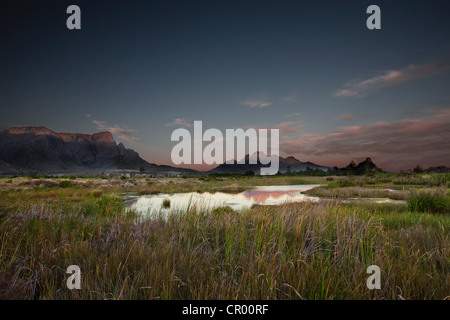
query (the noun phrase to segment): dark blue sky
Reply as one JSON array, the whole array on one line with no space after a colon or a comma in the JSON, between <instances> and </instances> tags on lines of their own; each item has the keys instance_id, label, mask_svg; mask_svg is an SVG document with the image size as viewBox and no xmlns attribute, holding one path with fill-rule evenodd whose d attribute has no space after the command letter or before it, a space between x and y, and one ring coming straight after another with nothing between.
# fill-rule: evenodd
<instances>
[{"instance_id":1,"label":"dark blue sky","mask_svg":"<svg viewBox=\"0 0 450 320\"><path fill-rule=\"evenodd\" d=\"M217 0L199 1L17 1L2 1L0 8L0 100L1 110L0 127L31 125L47 127L55 131L91 133L110 129L117 140L134 149L150 162L170 164L170 132L181 125L188 126L195 120L203 120L205 128L280 128L283 155L293 155L302 160L328 165L341 165L370 156L384 168L395 170L416 165L450 165L450 6L447 1L279 1ZM80 5L82 15L82 30L68 30L66 8L72 4ZM380 5L382 30L366 29L366 8L372 4Z\"/></svg>"}]
</instances>

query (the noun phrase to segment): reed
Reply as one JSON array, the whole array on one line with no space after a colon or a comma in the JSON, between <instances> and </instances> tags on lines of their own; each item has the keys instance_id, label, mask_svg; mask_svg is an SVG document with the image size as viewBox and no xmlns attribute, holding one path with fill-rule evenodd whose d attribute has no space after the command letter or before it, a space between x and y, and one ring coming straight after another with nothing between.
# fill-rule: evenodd
<instances>
[{"instance_id":1,"label":"reed","mask_svg":"<svg viewBox=\"0 0 450 320\"><path fill-rule=\"evenodd\" d=\"M444 299L450 295L449 258L450 254L449 237L450 217L410 209L406 206L397 206L378 204L345 204L335 201L322 201L318 203L301 203L278 206L259 206L240 212L225 207L206 212L193 207L183 212L173 210L168 217L156 217L144 220L126 207L121 198L106 189L100 194L92 189L22 189L0 190L0 299L401 299ZM79 265L82 272L82 290L66 289L66 268L73 264ZM368 290L366 286L366 268L373 263L382 269L381 290Z\"/></svg>"}]
</instances>

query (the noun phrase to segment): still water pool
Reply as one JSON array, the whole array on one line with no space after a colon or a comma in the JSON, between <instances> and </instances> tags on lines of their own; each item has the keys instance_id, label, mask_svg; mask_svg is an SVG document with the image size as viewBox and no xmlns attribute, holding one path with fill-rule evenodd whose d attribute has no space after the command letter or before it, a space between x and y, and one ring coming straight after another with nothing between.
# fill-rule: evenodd
<instances>
[{"instance_id":1,"label":"still water pool","mask_svg":"<svg viewBox=\"0 0 450 320\"><path fill-rule=\"evenodd\" d=\"M219 192L213 193L206 192L202 193L193 192L187 193L165 194L149 195L137 197L131 204L131 208L144 215L167 214L174 210L180 211L184 211L195 206L199 209L204 210L208 210L223 206L228 206L236 210L240 210L248 208L255 204L260 205L277 205L286 203L310 201L318 201L319 198L305 195L301 193L320 185L286 185L284 186L258 186L236 194L232 194ZM167 199L170 200L170 207L165 209L162 202Z\"/></svg>"}]
</instances>

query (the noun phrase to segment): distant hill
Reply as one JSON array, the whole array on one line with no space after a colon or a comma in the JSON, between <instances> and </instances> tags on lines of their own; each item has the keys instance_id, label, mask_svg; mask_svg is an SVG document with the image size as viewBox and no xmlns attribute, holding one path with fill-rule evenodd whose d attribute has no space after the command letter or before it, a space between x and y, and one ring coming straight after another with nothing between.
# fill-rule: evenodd
<instances>
[{"instance_id":1,"label":"distant hill","mask_svg":"<svg viewBox=\"0 0 450 320\"><path fill-rule=\"evenodd\" d=\"M256 157L257 161L257 164L249 164L250 155L245 155L245 164L237 164L237 161L235 159L233 164L221 164L215 168L209 171L208 173L230 173L243 174L249 171L252 171L256 174L260 174L260 167L267 167L271 165L262 165L259 160L259 153L252 155L252 157ZM297 171L306 171L308 167L313 170L318 169L325 171L327 171L330 167L318 165L311 162L303 162L299 160L292 156L284 158L279 156L279 171L283 173L290 171L292 172Z\"/></svg>"},{"instance_id":2,"label":"distant hill","mask_svg":"<svg viewBox=\"0 0 450 320\"><path fill-rule=\"evenodd\" d=\"M92 134L66 133L57 133L44 127L15 127L0 132L0 174L15 174L44 173L48 174L67 173L75 173L91 171L103 171L138 170L143 168L145 173L152 174L197 174L195 170L156 165L149 163L140 157L138 153L131 149L127 149L122 143L117 144L110 132L103 132Z\"/></svg>"}]
</instances>

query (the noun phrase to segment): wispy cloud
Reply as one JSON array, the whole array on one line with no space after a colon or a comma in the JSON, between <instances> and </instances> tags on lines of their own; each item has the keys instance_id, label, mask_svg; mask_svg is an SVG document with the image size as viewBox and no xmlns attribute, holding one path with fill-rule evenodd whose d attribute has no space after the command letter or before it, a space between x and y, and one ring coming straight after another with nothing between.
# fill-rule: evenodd
<instances>
[{"instance_id":1,"label":"wispy cloud","mask_svg":"<svg viewBox=\"0 0 450 320\"><path fill-rule=\"evenodd\" d=\"M106 123L107 122L94 120L92 122L96 125L99 130L104 130L108 131L112 133L127 134L134 132L135 130L130 129L126 128L123 128L117 125L111 126Z\"/></svg>"},{"instance_id":2,"label":"wispy cloud","mask_svg":"<svg viewBox=\"0 0 450 320\"><path fill-rule=\"evenodd\" d=\"M370 93L385 88L396 86L406 82L436 75L450 70L450 62L441 62L439 63L428 63L420 65L411 65L406 68L398 70L391 70L385 71L371 78L360 81L354 81L347 83L343 89L337 90L332 94L336 97L354 97L358 98L367 96Z\"/></svg>"},{"instance_id":3,"label":"wispy cloud","mask_svg":"<svg viewBox=\"0 0 450 320\"><path fill-rule=\"evenodd\" d=\"M287 95L282 98L283 101L288 102L298 102L298 95L296 94L289 94L291 95Z\"/></svg>"},{"instance_id":4,"label":"wispy cloud","mask_svg":"<svg viewBox=\"0 0 450 320\"><path fill-rule=\"evenodd\" d=\"M349 120L359 117L349 112L344 112L346 113L343 113L336 117L337 120Z\"/></svg>"},{"instance_id":5,"label":"wispy cloud","mask_svg":"<svg viewBox=\"0 0 450 320\"><path fill-rule=\"evenodd\" d=\"M307 159L329 165L345 165L352 159L369 156L373 158L383 169L396 170L411 168L418 164L423 166L444 165L450 166L450 109L431 110L426 118L408 119L392 122L379 122L362 126L350 126L339 128L334 132L326 135L310 135L295 139L280 142L280 149L290 155L298 155Z\"/></svg>"},{"instance_id":6,"label":"wispy cloud","mask_svg":"<svg viewBox=\"0 0 450 320\"><path fill-rule=\"evenodd\" d=\"M133 141L138 142L143 141L143 139L134 137L130 137L123 135L117 137L119 138L126 141Z\"/></svg>"},{"instance_id":7,"label":"wispy cloud","mask_svg":"<svg viewBox=\"0 0 450 320\"><path fill-rule=\"evenodd\" d=\"M300 132L300 128L303 126L301 122L302 121L287 121L289 122L284 122L279 124L274 127L278 129L279 129L282 134L296 133Z\"/></svg>"},{"instance_id":8,"label":"wispy cloud","mask_svg":"<svg viewBox=\"0 0 450 320\"><path fill-rule=\"evenodd\" d=\"M246 100L240 103L243 105L252 108L263 108L271 105L271 103L265 99L249 99L251 100Z\"/></svg>"},{"instance_id":9,"label":"wispy cloud","mask_svg":"<svg viewBox=\"0 0 450 320\"><path fill-rule=\"evenodd\" d=\"M132 133L136 131L135 130L118 126L119 125L114 125L112 126L103 121L93 120L92 121L96 126L98 130L107 131L112 133L113 134L121 134L117 137L119 138L126 141L143 141L143 139L137 138L132 136L128 136Z\"/></svg>"},{"instance_id":10,"label":"wispy cloud","mask_svg":"<svg viewBox=\"0 0 450 320\"><path fill-rule=\"evenodd\" d=\"M294 112L296 113L288 114L287 113L286 117L297 117L301 115L301 113L299 112Z\"/></svg>"},{"instance_id":11,"label":"wispy cloud","mask_svg":"<svg viewBox=\"0 0 450 320\"><path fill-rule=\"evenodd\" d=\"M188 128L192 127L192 124L187 122L185 119L181 118L176 118L171 122L166 124L167 127L184 127Z\"/></svg>"}]
</instances>

